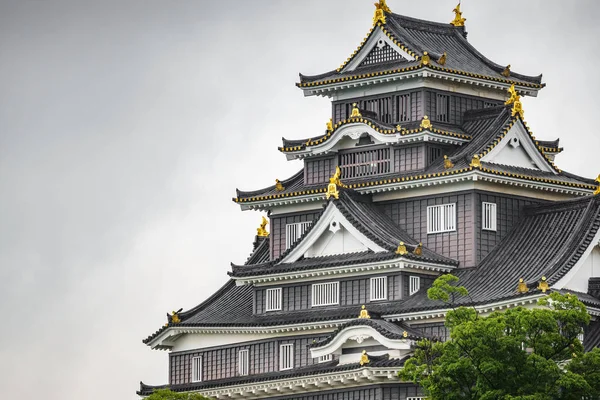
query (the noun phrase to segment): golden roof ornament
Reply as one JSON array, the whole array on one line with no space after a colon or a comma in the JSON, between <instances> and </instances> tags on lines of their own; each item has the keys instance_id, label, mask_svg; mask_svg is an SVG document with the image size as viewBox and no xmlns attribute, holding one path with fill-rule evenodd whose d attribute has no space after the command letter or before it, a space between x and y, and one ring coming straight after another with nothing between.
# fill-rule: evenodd
<instances>
[{"instance_id":1,"label":"golden roof ornament","mask_svg":"<svg viewBox=\"0 0 600 400\"><path fill-rule=\"evenodd\" d=\"M519 115L522 119L524 116L524 112L521 101L520 102L520 97L515 88L513 83L508 90L509 95L509 99L505 103L505 105L513 105L512 110L512 117Z\"/></svg>"},{"instance_id":2,"label":"golden roof ornament","mask_svg":"<svg viewBox=\"0 0 600 400\"><path fill-rule=\"evenodd\" d=\"M274 180L276 181L275 187L276 191L280 192L285 190L285 188L282 184L278 179Z\"/></svg>"},{"instance_id":3,"label":"golden roof ornament","mask_svg":"<svg viewBox=\"0 0 600 400\"><path fill-rule=\"evenodd\" d=\"M599 174L595 181L598 183L598 187L597 188L594 192L593 194L595 195L599 195L600 193L600 176Z\"/></svg>"},{"instance_id":4,"label":"golden roof ornament","mask_svg":"<svg viewBox=\"0 0 600 400\"><path fill-rule=\"evenodd\" d=\"M550 289L549 284L548 284L545 276L542 276L541 280L538 286L538 289L542 291L544 293Z\"/></svg>"},{"instance_id":5,"label":"golden roof ornament","mask_svg":"<svg viewBox=\"0 0 600 400\"><path fill-rule=\"evenodd\" d=\"M326 128L328 132L332 132L333 130L333 125L332 118L330 118L326 125Z\"/></svg>"},{"instance_id":6,"label":"golden roof ornament","mask_svg":"<svg viewBox=\"0 0 600 400\"><path fill-rule=\"evenodd\" d=\"M517 289L519 293L526 293L530 290L529 289L523 278L520 278L519 280L518 287Z\"/></svg>"},{"instance_id":7,"label":"golden roof ornament","mask_svg":"<svg viewBox=\"0 0 600 400\"><path fill-rule=\"evenodd\" d=\"M358 318L361 319L369 319L371 318L367 310L365 305L362 305L360 313Z\"/></svg>"},{"instance_id":8,"label":"golden roof ornament","mask_svg":"<svg viewBox=\"0 0 600 400\"><path fill-rule=\"evenodd\" d=\"M386 24L386 20L385 13L391 13L391 12L390 8L386 5L386 0L379 0L379 2L375 3L374 4L376 8L375 11L373 19L373 24L374 26L381 22L381 24Z\"/></svg>"},{"instance_id":9,"label":"golden roof ornament","mask_svg":"<svg viewBox=\"0 0 600 400\"><path fill-rule=\"evenodd\" d=\"M404 255L408 254L407 248L406 247L404 243L405 242L400 242L400 243L396 251L396 254L400 255Z\"/></svg>"},{"instance_id":10,"label":"golden roof ornament","mask_svg":"<svg viewBox=\"0 0 600 400\"><path fill-rule=\"evenodd\" d=\"M421 128L426 129L431 129L432 127L431 121L427 115L424 115L420 125Z\"/></svg>"},{"instance_id":11,"label":"golden roof ornament","mask_svg":"<svg viewBox=\"0 0 600 400\"><path fill-rule=\"evenodd\" d=\"M476 154L475 154L472 159L471 164L470 162L470 167L477 168L481 168L480 156Z\"/></svg>"},{"instance_id":12,"label":"golden roof ornament","mask_svg":"<svg viewBox=\"0 0 600 400\"><path fill-rule=\"evenodd\" d=\"M262 220L262 221L260 225L257 229L257 236L260 237L267 237L269 236L269 232L266 229L266 225L268 225L268 221L263 215Z\"/></svg>"},{"instance_id":13,"label":"golden roof ornament","mask_svg":"<svg viewBox=\"0 0 600 400\"><path fill-rule=\"evenodd\" d=\"M402 128L400 124L399 124L395 126L397 127L396 128L397 132L401 132Z\"/></svg>"},{"instance_id":14,"label":"golden roof ornament","mask_svg":"<svg viewBox=\"0 0 600 400\"><path fill-rule=\"evenodd\" d=\"M450 159L449 159L447 155L444 155L444 167L445 169L449 169L454 167L454 165Z\"/></svg>"},{"instance_id":15,"label":"golden roof ornament","mask_svg":"<svg viewBox=\"0 0 600 400\"><path fill-rule=\"evenodd\" d=\"M507 65L501 74L505 77L510 77L511 71L510 69L511 67L510 63L509 65Z\"/></svg>"},{"instance_id":16,"label":"golden roof ornament","mask_svg":"<svg viewBox=\"0 0 600 400\"><path fill-rule=\"evenodd\" d=\"M353 103L353 106L350 118L358 118L362 117L362 114L360 112L359 108L357 107L357 103Z\"/></svg>"},{"instance_id":17,"label":"golden roof ornament","mask_svg":"<svg viewBox=\"0 0 600 400\"><path fill-rule=\"evenodd\" d=\"M183 309L181 308L177 311L172 311L171 314L167 313L167 324L164 325L167 326L172 323L175 324L177 324L181 322L180 317L179 319L179 314Z\"/></svg>"},{"instance_id":18,"label":"golden roof ornament","mask_svg":"<svg viewBox=\"0 0 600 400\"><path fill-rule=\"evenodd\" d=\"M455 18L449 23L452 25L456 27L461 27L465 26L465 23L466 19L462 17L462 13L460 7L461 7L461 3L459 2L457 6L453 9L454 14L455 12Z\"/></svg>"},{"instance_id":19,"label":"golden roof ornament","mask_svg":"<svg viewBox=\"0 0 600 400\"><path fill-rule=\"evenodd\" d=\"M422 243L419 243L418 246L416 246L413 252L413 254L418 255L416 256L421 256L422 254Z\"/></svg>"},{"instance_id":20,"label":"golden roof ornament","mask_svg":"<svg viewBox=\"0 0 600 400\"><path fill-rule=\"evenodd\" d=\"M440 57L437 62L437 63L441 65L445 65L447 56L447 54L445 51Z\"/></svg>"},{"instance_id":21,"label":"golden roof ornament","mask_svg":"<svg viewBox=\"0 0 600 400\"><path fill-rule=\"evenodd\" d=\"M407 331L403 331L403 335L402 333L403 338L407 338L408 336L408 332Z\"/></svg>"},{"instance_id":22,"label":"golden roof ornament","mask_svg":"<svg viewBox=\"0 0 600 400\"><path fill-rule=\"evenodd\" d=\"M361 356L360 361L360 365L362 366L366 364L370 363L370 361L367 354L366 350L363 350Z\"/></svg>"},{"instance_id":23,"label":"golden roof ornament","mask_svg":"<svg viewBox=\"0 0 600 400\"><path fill-rule=\"evenodd\" d=\"M422 56L421 59L420 65L428 65L430 62L430 57L427 51L424 51Z\"/></svg>"},{"instance_id":24,"label":"golden roof ornament","mask_svg":"<svg viewBox=\"0 0 600 400\"><path fill-rule=\"evenodd\" d=\"M330 183L329 182L326 194L326 199L330 199L330 197L334 197L335 199L339 199L339 192L337 186L340 185L341 187L340 175L341 177L341 172L339 166L336 166L336 171L333 176L329 179Z\"/></svg>"}]
</instances>

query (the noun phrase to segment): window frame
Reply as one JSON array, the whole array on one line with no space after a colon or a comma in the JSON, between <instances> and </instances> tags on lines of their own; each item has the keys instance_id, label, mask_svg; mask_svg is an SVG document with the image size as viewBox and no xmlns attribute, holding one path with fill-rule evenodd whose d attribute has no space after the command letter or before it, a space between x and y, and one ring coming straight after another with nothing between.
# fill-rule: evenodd
<instances>
[{"instance_id":1,"label":"window frame","mask_svg":"<svg viewBox=\"0 0 600 400\"><path fill-rule=\"evenodd\" d=\"M238 353L238 372L239 376L245 376L249 375L249 349L241 349Z\"/></svg>"},{"instance_id":2,"label":"window frame","mask_svg":"<svg viewBox=\"0 0 600 400\"><path fill-rule=\"evenodd\" d=\"M265 289L265 312L280 311L282 310L282 288L269 288ZM270 308L273 304L273 293L277 293L278 301L278 308Z\"/></svg>"},{"instance_id":3,"label":"window frame","mask_svg":"<svg viewBox=\"0 0 600 400\"><path fill-rule=\"evenodd\" d=\"M322 307L335 305L339 305L340 297L340 284L339 280L334 282L313 283L311 286L311 307ZM323 294L316 296L316 287L325 287L329 285L335 286L336 290L335 291L335 302L329 302L320 304L316 304L315 301L316 298L320 298L327 297L327 295Z\"/></svg>"},{"instance_id":4,"label":"window frame","mask_svg":"<svg viewBox=\"0 0 600 400\"><path fill-rule=\"evenodd\" d=\"M313 221L303 221L301 222L287 223L285 226L285 242L286 250L292 247L302 236L310 227ZM297 226L294 230L295 234L293 240L291 240L290 227L293 226Z\"/></svg>"},{"instance_id":5,"label":"window frame","mask_svg":"<svg viewBox=\"0 0 600 400\"><path fill-rule=\"evenodd\" d=\"M292 343L288 343L284 344L280 344L279 349L279 371L290 370L294 368L294 344ZM287 360L289 362L289 366L284 368L284 353L284 348L290 350L286 350L288 355Z\"/></svg>"},{"instance_id":6,"label":"window frame","mask_svg":"<svg viewBox=\"0 0 600 400\"><path fill-rule=\"evenodd\" d=\"M387 276L380 276L376 277L370 277L370 301L383 301L388 300L388 283ZM380 290L376 290L376 286L378 285L378 281L382 281L382 286ZM374 297L374 294L381 294L382 291L384 293L379 297Z\"/></svg>"},{"instance_id":7,"label":"window frame","mask_svg":"<svg viewBox=\"0 0 600 400\"><path fill-rule=\"evenodd\" d=\"M191 382L195 383L196 382L202 382L202 378L203 368L202 369L203 357L201 356L195 356L191 358L191 366L190 370L191 376Z\"/></svg>"},{"instance_id":8,"label":"window frame","mask_svg":"<svg viewBox=\"0 0 600 400\"><path fill-rule=\"evenodd\" d=\"M421 287L420 276L409 275L409 296L411 296L415 294L419 291ZM416 288L415 290L415 286L414 282L416 282Z\"/></svg>"},{"instance_id":9,"label":"window frame","mask_svg":"<svg viewBox=\"0 0 600 400\"><path fill-rule=\"evenodd\" d=\"M333 355L331 354L326 354L328 355L320 356L318 358L318 363L323 363L328 362L333 360Z\"/></svg>"},{"instance_id":10,"label":"window frame","mask_svg":"<svg viewBox=\"0 0 600 400\"><path fill-rule=\"evenodd\" d=\"M482 230L490 231L495 232L497 231L497 203L487 202L482 202ZM488 226L489 223L492 226Z\"/></svg>"},{"instance_id":11,"label":"window frame","mask_svg":"<svg viewBox=\"0 0 600 400\"><path fill-rule=\"evenodd\" d=\"M446 204L427 206L426 211L427 234L436 234L440 233L453 232L457 231L457 222L456 203L444 203ZM438 221L434 224L432 220L435 217L439 217ZM450 215L448 210L452 210ZM437 227L439 229L431 229ZM438 210L437 212L432 210Z\"/></svg>"}]
</instances>

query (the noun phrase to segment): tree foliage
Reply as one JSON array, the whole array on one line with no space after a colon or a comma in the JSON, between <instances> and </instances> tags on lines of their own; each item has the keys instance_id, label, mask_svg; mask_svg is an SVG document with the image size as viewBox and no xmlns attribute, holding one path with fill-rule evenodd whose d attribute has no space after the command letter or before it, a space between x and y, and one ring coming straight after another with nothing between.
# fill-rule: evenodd
<instances>
[{"instance_id":1,"label":"tree foliage","mask_svg":"<svg viewBox=\"0 0 600 400\"><path fill-rule=\"evenodd\" d=\"M151 395L146 398L146 400L210 400L210 399L197 393L180 393L174 392L168 389L161 389L159 390L155 390Z\"/></svg>"},{"instance_id":2,"label":"tree foliage","mask_svg":"<svg viewBox=\"0 0 600 400\"><path fill-rule=\"evenodd\" d=\"M446 302L452 309L446 316L446 325L449 330L451 340L445 342L422 340L418 343L413 356L399 373L403 380L415 382L422 386L431 400L477 399L486 400L563 400L600 399L600 348L585 354L578 337L585 325L589 324L590 318L583 303L578 300L576 296L554 292L539 301L539 307L531 309L519 307L500 312L495 312L486 317L480 316L473 308L453 307L454 297L468 295L466 288L456 286L457 278L451 275L444 275L437 279L428 293L429 298Z\"/></svg>"}]
</instances>

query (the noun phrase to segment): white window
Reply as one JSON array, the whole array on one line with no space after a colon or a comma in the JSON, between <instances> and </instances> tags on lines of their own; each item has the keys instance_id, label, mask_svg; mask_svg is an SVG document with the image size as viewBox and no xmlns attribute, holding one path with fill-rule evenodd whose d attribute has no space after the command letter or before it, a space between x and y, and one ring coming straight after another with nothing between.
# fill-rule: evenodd
<instances>
[{"instance_id":1,"label":"white window","mask_svg":"<svg viewBox=\"0 0 600 400\"><path fill-rule=\"evenodd\" d=\"M265 300L266 300L265 309L267 311L275 311L283 309L281 308L282 288L276 288L274 289L266 289Z\"/></svg>"},{"instance_id":2,"label":"white window","mask_svg":"<svg viewBox=\"0 0 600 400\"><path fill-rule=\"evenodd\" d=\"M447 204L427 207L427 234L455 231L456 229L456 210L455 203Z\"/></svg>"},{"instance_id":3,"label":"white window","mask_svg":"<svg viewBox=\"0 0 600 400\"><path fill-rule=\"evenodd\" d=\"M318 306L335 305L339 304L339 282L331 282L327 283L312 284L312 306Z\"/></svg>"},{"instance_id":4,"label":"white window","mask_svg":"<svg viewBox=\"0 0 600 400\"><path fill-rule=\"evenodd\" d=\"M482 229L486 230L497 231L497 218L496 205L495 203L483 202L482 205L482 224L483 222Z\"/></svg>"},{"instance_id":5,"label":"white window","mask_svg":"<svg viewBox=\"0 0 600 400\"><path fill-rule=\"evenodd\" d=\"M201 382L202 380L202 357L200 356L198 357L193 357L192 360L192 382Z\"/></svg>"},{"instance_id":6,"label":"white window","mask_svg":"<svg viewBox=\"0 0 600 400\"><path fill-rule=\"evenodd\" d=\"M245 349L246 350L241 350L239 351L238 362L238 367L239 375L243 376L249 374L249 350Z\"/></svg>"},{"instance_id":7,"label":"white window","mask_svg":"<svg viewBox=\"0 0 600 400\"><path fill-rule=\"evenodd\" d=\"M286 249L290 248L306 231L310 227L313 222L303 222L287 224L286 227Z\"/></svg>"},{"instance_id":8,"label":"white window","mask_svg":"<svg viewBox=\"0 0 600 400\"><path fill-rule=\"evenodd\" d=\"M412 295L419 291L420 287L420 277L416 276L410 276L409 279L409 295Z\"/></svg>"},{"instance_id":9,"label":"white window","mask_svg":"<svg viewBox=\"0 0 600 400\"><path fill-rule=\"evenodd\" d=\"M387 298L387 277L383 276L384 277L375 277L370 279L370 301L384 300L388 299Z\"/></svg>"},{"instance_id":10,"label":"white window","mask_svg":"<svg viewBox=\"0 0 600 400\"><path fill-rule=\"evenodd\" d=\"M281 344L280 347L280 370L284 370L293 369L294 363L293 344Z\"/></svg>"},{"instance_id":11,"label":"white window","mask_svg":"<svg viewBox=\"0 0 600 400\"><path fill-rule=\"evenodd\" d=\"M320 363L332 361L333 357L332 354L328 354L328 355L321 356L318 358L318 362Z\"/></svg>"}]
</instances>

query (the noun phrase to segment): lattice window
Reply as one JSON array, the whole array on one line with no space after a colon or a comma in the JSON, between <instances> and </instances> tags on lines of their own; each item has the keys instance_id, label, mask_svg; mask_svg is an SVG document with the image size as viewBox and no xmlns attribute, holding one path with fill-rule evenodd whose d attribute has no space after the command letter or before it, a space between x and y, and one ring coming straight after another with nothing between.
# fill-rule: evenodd
<instances>
[{"instance_id":1,"label":"lattice window","mask_svg":"<svg viewBox=\"0 0 600 400\"><path fill-rule=\"evenodd\" d=\"M246 350L240 350L238 354L238 369L239 375L244 376L249 374L249 350L245 349Z\"/></svg>"},{"instance_id":2,"label":"lattice window","mask_svg":"<svg viewBox=\"0 0 600 400\"><path fill-rule=\"evenodd\" d=\"M387 298L387 277L375 277L370 279L370 301L384 300L388 299Z\"/></svg>"},{"instance_id":3,"label":"lattice window","mask_svg":"<svg viewBox=\"0 0 600 400\"><path fill-rule=\"evenodd\" d=\"M304 234L307 229L311 226L312 222L308 221L309 222L303 222L288 224L286 226L286 249L288 249Z\"/></svg>"},{"instance_id":4,"label":"lattice window","mask_svg":"<svg viewBox=\"0 0 600 400\"><path fill-rule=\"evenodd\" d=\"M411 94L400 95L396 96L397 111L396 120L398 122L406 122L411 120Z\"/></svg>"},{"instance_id":5,"label":"lattice window","mask_svg":"<svg viewBox=\"0 0 600 400\"><path fill-rule=\"evenodd\" d=\"M265 307L265 311L277 311L282 309L281 305L282 305L282 288L276 288L274 289L266 289L265 293L266 301Z\"/></svg>"},{"instance_id":6,"label":"lattice window","mask_svg":"<svg viewBox=\"0 0 600 400\"><path fill-rule=\"evenodd\" d=\"M442 149L437 147L429 147L428 150L428 164L432 163L434 161L441 156L442 156Z\"/></svg>"},{"instance_id":7,"label":"lattice window","mask_svg":"<svg viewBox=\"0 0 600 400\"><path fill-rule=\"evenodd\" d=\"M312 306L320 306L335 305L339 304L339 282L330 282L326 283L312 284Z\"/></svg>"},{"instance_id":8,"label":"lattice window","mask_svg":"<svg viewBox=\"0 0 600 400\"><path fill-rule=\"evenodd\" d=\"M293 368L294 364L293 344L281 344L280 347L280 370L288 370Z\"/></svg>"},{"instance_id":9,"label":"lattice window","mask_svg":"<svg viewBox=\"0 0 600 400\"><path fill-rule=\"evenodd\" d=\"M440 122L448 122L450 114L450 96L446 95L436 94L436 120Z\"/></svg>"},{"instance_id":10,"label":"lattice window","mask_svg":"<svg viewBox=\"0 0 600 400\"><path fill-rule=\"evenodd\" d=\"M376 175L383 174L391 172L391 168L390 147L379 149L355 152L341 153L339 165L341 170L341 179L353 178Z\"/></svg>"},{"instance_id":11,"label":"lattice window","mask_svg":"<svg viewBox=\"0 0 600 400\"><path fill-rule=\"evenodd\" d=\"M321 356L318 358L318 362L321 363L328 362L333 360L333 358L332 354L328 354L328 355Z\"/></svg>"},{"instance_id":12,"label":"lattice window","mask_svg":"<svg viewBox=\"0 0 600 400\"><path fill-rule=\"evenodd\" d=\"M402 60L405 59L387 43L382 39L380 39L377 44L370 52L361 64L361 65L371 65L379 63Z\"/></svg>"},{"instance_id":13,"label":"lattice window","mask_svg":"<svg viewBox=\"0 0 600 400\"><path fill-rule=\"evenodd\" d=\"M203 357L199 356L197 357L193 357L192 360L191 381L194 382L201 382L202 380L202 358Z\"/></svg>"},{"instance_id":14,"label":"lattice window","mask_svg":"<svg viewBox=\"0 0 600 400\"><path fill-rule=\"evenodd\" d=\"M409 279L409 295L412 295L416 293L420 290L420 277L416 276L410 276Z\"/></svg>"},{"instance_id":15,"label":"lattice window","mask_svg":"<svg viewBox=\"0 0 600 400\"><path fill-rule=\"evenodd\" d=\"M427 233L429 234L456 231L456 210L455 203L447 204L427 207Z\"/></svg>"},{"instance_id":16,"label":"lattice window","mask_svg":"<svg viewBox=\"0 0 600 400\"><path fill-rule=\"evenodd\" d=\"M497 231L497 208L495 203L483 202L482 205L482 229L484 230Z\"/></svg>"}]
</instances>

